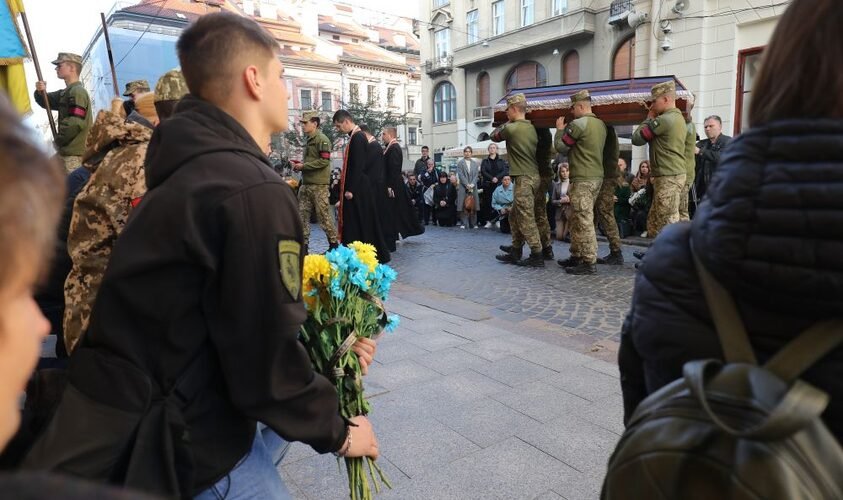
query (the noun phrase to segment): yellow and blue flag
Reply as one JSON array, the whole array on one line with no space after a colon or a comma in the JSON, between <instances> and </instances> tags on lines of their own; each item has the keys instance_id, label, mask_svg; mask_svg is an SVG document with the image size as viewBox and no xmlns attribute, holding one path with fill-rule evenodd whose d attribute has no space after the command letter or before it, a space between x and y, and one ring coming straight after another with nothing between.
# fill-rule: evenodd
<instances>
[{"instance_id":1,"label":"yellow and blue flag","mask_svg":"<svg viewBox=\"0 0 843 500\"><path fill-rule=\"evenodd\" d=\"M0 87L8 96L11 101L22 115L31 112L29 93L23 63L29 55L18 28L17 17L24 9L22 0L0 0Z\"/></svg>"}]
</instances>

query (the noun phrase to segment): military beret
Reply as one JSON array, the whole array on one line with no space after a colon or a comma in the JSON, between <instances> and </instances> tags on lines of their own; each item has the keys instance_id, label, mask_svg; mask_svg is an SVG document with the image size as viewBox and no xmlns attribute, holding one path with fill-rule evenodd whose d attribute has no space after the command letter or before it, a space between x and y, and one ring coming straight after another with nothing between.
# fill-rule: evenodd
<instances>
[{"instance_id":1,"label":"military beret","mask_svg":"<svg viewBox=\"0 0 843 500\"><path fill-rule=\"evenodd\" d=\"M302 114L302 119L301 117L300 122L308 122L314 119L321 119L318 111L307 111Z\"/></svg>"},{"instance_id":2,"label":"military beret","mask_svg":"<svg viewBox=\"0 0 843 500\"><path fill-rule=\"evenodd\" d=\"M123 96L130 96L135 93L149 92L150 88L149 83L145 80L136 80L130 82L126 84L125 89Z\"/></svg>"},{"instance_id":3,"label":"military beret","mask_svg":"<svg viewBox=\"0 0 843 500\"><path fill-rule=\"evenodd\" d=\"M82 56L72 53L60 52L56 60L52 61L52 64L57 65L64 62L69 62L73 63L82 64Z\"/></svg>"},{"instance_id":4,"label":"military beret","mask_svg":"<svg viewBox=\"0 0 843 500\"><path fill-rule=\"evenodd\" d=\"M157 82L154 90L155 98L155 102L172 100L177 101L189 92L186 82L181 71L177 69L173 69L164 74Z\"/></svg>"},{"instance_id":5,"label":"military beret","mask_svg":"<svg viewBox=\"0 0 843 500\"><path fill-rule=\"evenodd\" d=\"M580 102L585 101L591 102L591 98L588 90L584 89L572 94L571 99L572 103Z\"/></svg>"},{"instance_id":6,"label":"military beret","mask_svg":"<svg viewBox=\"0 0 843 500\"><path fill-rule=\"evenodd\" d=\"M674 94L676 90L674 81L670 80L670 81L663 82L655 85L651 88L651 96L655 99L668 94Z\"/></svg>"},{"instance_id":7,"label":"military beret","mask_svg":"<svg viewBox=\"0 0 843 500\"><path fill-rule=\"evenodd\" d=\"M519 93L511 96L507 99L507 107L518 104L526 106L527 102L525 95L523 93Z\"/></svg>"}]
</instances>

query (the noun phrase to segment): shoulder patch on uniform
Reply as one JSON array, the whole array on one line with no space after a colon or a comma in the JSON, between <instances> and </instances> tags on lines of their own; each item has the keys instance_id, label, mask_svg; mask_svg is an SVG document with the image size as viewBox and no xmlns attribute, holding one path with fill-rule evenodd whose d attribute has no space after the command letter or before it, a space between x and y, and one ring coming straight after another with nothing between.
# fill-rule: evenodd
<instances>
[{"instance_id":1,"label":"shoulder patch on uniform","mask_svg":"<svg viewBox=\"0 0 843 500\"><path fill-rule=\"evenodd\" d=\"M659 127L660 123L661 122L657 119L654 119L652 122L652 128L655 129Z\"/></svg>"},{"instance_id":2,"label":"shoulder patch on uniform","mask_svg":"<svg viewBox=\"0 0 843 500\"><path fill-rule=\"evenodd\" d=\"M301 277L300 261L301 245L298 241L282 239L278 241L278 252L280 276L283 284L294 300L298 300L302 284Z\"/></svg>"}]
</instances>

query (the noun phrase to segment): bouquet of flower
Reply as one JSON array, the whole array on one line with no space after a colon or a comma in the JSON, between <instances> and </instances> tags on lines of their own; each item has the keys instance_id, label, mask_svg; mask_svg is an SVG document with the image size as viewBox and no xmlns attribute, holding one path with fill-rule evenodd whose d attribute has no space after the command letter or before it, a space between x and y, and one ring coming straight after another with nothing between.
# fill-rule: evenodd
<instances>
[{"instance_id":1,"label":"bouquet of flower","mask_svg":"<svg viewBox=\"0 0 843 500\"><path fill-rule=\"evenodd\" d=\"M334 382L339 396L341 415L347 419L369 413L371 407L363 395L361 367L351 348L358 338L374 338L385 329L388 333L398 326L398 316L387 315L383 302L387 299L390 288L397 275L391 267L378 263L375 248L368 244L354 242L347 246L341 246L322 255L307 255L304 262L303 279L303 299L309 316L301 328L301 338L316 370ZM350 498L364 500L372 498L372 490L363 464L367 462L375 493L380 491L379 481L391 489L389 481L379 466L370 458L346 458L345 462L349 480Z\"/></svg>"}]
</instances>

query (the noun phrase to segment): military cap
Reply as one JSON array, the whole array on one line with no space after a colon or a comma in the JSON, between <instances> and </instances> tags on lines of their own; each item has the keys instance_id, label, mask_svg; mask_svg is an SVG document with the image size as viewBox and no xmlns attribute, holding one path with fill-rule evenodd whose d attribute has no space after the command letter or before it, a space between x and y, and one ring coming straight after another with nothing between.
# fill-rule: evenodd
<instances>
[{"instance_id":1,"label":"military cap","mask_svg":"<svg viewBox=\"0 0 843 500\"><path fill-rule=\"evenodd\" d=\"M584 89L572 94L571 99L572 103L580 102L585 101L591 102L591 98L588 90Z\"/></svg>"},{"instance_id":2,"label":"military cap","mask_svg":"<svg viewBox=\"0 0 843 500\"><path fill-rule=\"evenodd\" d=\"M149 83L145 80L136 80L130 82L126 84L125 91L122 96L130 96L135 93L149 92L150 88Z\"/></svg>"},{"instance_id":3,"label":"military cap","mask_svg":"<svg viewBox=\"0 0 843 500\"><path fill-rule=\"evenodd\" d=\"M507 99L507 107L518 104L526 106L527 102L525 95L523 93L519 93L511 96Z\"/></svg>"},{"instance_id":4,"label":"military cap","mask_svg":"<svg viewBox=\"0 0 843 500\"><path fill-rule=\"evenodd\" d=\"M82 64L82 56L72 53L60 52L56 60L52 61L52 64L57 65L64 62L69 62L73 63Z\"/></svg>"},{"instance_id":5,"label":"military cap","mask_svg":"<svg viewBox=\"0 0 843 500\"><path fill-rule=\"evenodd\" d=\"M164 74L158 81L154 89L155 98L155 102L173 100L177 101L189 92L186 82L181 71L177 69L173 69Z\"/></svg>"},{"instance_id":6,"label":"military cap","mask_svg":"<svg viewBox=\"0 0 843 500\"><path fill-rule=\"evenodd\" d=\"M674 81L670 80L670 81L663 82L655 85L651 88L651 96L655 99L663 96L669 94L673 94L676 90Z\"/></svg>"},{"instance_id":7,"label":"military cap","mask_svg":"<svg viewBox=\"0 0 843 500\"><path fill-rule=\"evenodd\" d=\"M321 122L321 118L318 111L307 111L302 114L302 119L301 117L300 122L308 122L312 120L313 119L320 119Z\"/></svg>"}]
</instances>

